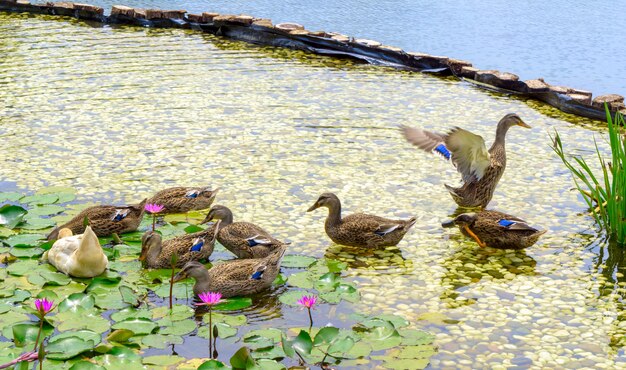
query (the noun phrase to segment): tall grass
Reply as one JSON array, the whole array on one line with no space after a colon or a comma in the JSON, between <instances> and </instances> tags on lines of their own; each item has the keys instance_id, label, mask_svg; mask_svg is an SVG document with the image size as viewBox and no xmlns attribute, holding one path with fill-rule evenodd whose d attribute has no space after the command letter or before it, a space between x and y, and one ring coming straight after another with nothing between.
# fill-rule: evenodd
<instances>
[{"instance_id":1,"label":"tall grass","mask_svg":"<svg viewBox=\"0 0 626 370\"><path fill-rule=\"evenodd\" d=\"M607 161L600 152L595 137L594 142L597 156L601 170L597 170L597 174L592 170L585 159L579 156L572 156L569 160L565 154L559 134L555 131L554 137L551 136L552 142L552 148L572 174L577 188L587 203L593 216L601 228L605 230L609 237L622 246L626 246L626 140L622 132L625 125L624 116L618 113L612 118L607 107L607 120L609 131L609 141L611 149L611 161Z\"/></svg>"}]
</instances>

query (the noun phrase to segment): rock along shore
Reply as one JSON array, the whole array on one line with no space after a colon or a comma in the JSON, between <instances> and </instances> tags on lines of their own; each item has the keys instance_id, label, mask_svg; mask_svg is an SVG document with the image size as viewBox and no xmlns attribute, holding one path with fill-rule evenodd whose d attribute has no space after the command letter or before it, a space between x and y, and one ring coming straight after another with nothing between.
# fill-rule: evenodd
<instances>
[{"instance_id":1,"label":"rock along shore","mask_svg":"<svg viewBox=\"0 0 626 370\"><path fill-rule=\"evenodd\" d=\"M303 26L295 23L283 23L274 25L270 19L257 18L247 15L231 15L206 12L199 14L191 14L183 10L138 9L120 5L113 5L109 16L105 15L103 8L87 4L67 2L51 2L32 4L27 0L0 0L0 11L23 12L64 16L107 24L127 24L147 27L178 28L192 29L251 43L296 49L323 55L358 59L368 63L441 75L453 75L485 89L542 101L564 112L598 120L606 120L605 103L613 115L618 111L626 115L626 110L623 96L612 94L593 97L591 92L568 87L551 85L540 78L522 82L516 74L495 70L481 70L474 67L471 62L445 57L405 51L396 47L384 45L376 41L356 38L332 32L306 30Z\"/></svg>"}]
</instances>

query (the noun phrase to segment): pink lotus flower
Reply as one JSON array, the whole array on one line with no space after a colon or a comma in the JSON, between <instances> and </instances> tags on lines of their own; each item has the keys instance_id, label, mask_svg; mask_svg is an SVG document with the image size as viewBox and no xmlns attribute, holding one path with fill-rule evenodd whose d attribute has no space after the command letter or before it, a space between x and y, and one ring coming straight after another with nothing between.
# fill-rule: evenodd
<instances>
[{"instance_id":1,"label":"pink lotus flower","mask_svg":"<svg viewBox=\"0 0 626 370\"><path fill-rule=\"evenodd\" d=\"M155 204L146 204L144 208L147 212L151 214L155 214L161 212L165 208L163 205Z\"/></svg>"},{"instance_id":2,"label":"pink lotus flower","mask_svg":"<svg viewBox=\"0 0 626 370\"><path fill-rule=\"evenodd\" d=\"M197 306L213 306L221 302L221 300L222 294L217 292L207 292L205 293L200 293L198 296L203 303L196 303Z\"/></svg>"},{"instance_id":3,"label":"pink lotus flower","mask_svg":"<svg viewBox=\"0 0 626 370\"><path fill-rule=\"evenodd\" d=\"M317 296L307 296L305 295L300 298L296 303L308 309L312 308L316 303L317 301Z\"/></svg>"},{"instance_id":4,"label":"pink lotus flower","mask_svg":"<svg viewBox=\"0 0 626 370\"><path fill-rule=\"evenodd\" d=\"M45 298L41 299L36 299L34 303L39 315L41 319L42 318L47 314L52 311L54 302L50 301Z\"/></svg>"}]
</instances>

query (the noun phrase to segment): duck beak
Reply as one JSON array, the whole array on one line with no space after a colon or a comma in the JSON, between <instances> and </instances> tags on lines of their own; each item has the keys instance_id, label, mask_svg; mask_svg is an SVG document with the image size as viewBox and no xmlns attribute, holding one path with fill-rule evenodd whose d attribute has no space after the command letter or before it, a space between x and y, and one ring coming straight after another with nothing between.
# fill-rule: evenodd
<instances>
[{"instance_id":1,"label":"duck beak","mask_svg":"<svg viewBox=\"0 0 626 370\"><path fill-rule=\"evenodd\" d=\"M213 218L213 216L211 212L210 211L202 222L200 222L200 225L204 224L211 221Z\"/></svg>"},{"instance_id":2,"label":"duck beak","mask_svg":"<svg viewBox=\"0 0 626 370\"><path fill-rule=\"evenodd\" d=\"M517 125L525 128L531 128L531 126L530 126L524 122L520 120Z\"/></svg>"},{"instance_id":3,"label":"duck beak","mask_svg":"<svg viewBox=\"0 0 626 370\"><path fill-rule=\"evenodd\" d=\"M138 259L141 263L142 262L146 259L146 253L142 253L139 257Z\"/></svg>"},{"instance_id":4,"label":"duck beak","mask_svg":"<svg viewBox=\"0 0 626 370\"><path fill-rule=\"evenodd\" d=\"M315 202L317 203L313 204L310 208L308 208L307 212L310 212L320 207L319 206L319 205L317 201Z\"/></svg>"},{"instance_id":5,"label":"duck beak","mask_svg":"<svg viewBox=\"0 0 626 370\"><path fill-rule=\"evenodd\" d=\"M451 228L455 226L455 221L453 220L450 220L446 221L441 224L443 228Z\"/></svg>"}]
</instances>

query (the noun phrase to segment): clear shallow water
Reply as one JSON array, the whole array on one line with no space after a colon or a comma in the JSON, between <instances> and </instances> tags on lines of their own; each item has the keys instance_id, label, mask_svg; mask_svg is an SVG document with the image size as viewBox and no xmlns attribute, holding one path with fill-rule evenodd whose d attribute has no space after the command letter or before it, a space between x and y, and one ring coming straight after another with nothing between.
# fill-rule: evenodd
<instances>
[{"instance_id":1,"label":"clear shallow water","mask_svg":"<svg viewBox=\"0 0 626 370\"><path fill-rule=\"evenodd\" d=\"M253 221L291 242L290 253L338 256L351 264L349 273L362 292L361 308L372 313L397 313L437 335L438 352L433 358L432 367L563 366L625 367L623 350L617 343L626 330L621 305L624 278L614 272L625 265L607 257L608 247L595 240L591 218L581 215L583 203L572 189L572 180L550 148L548 133L557 128L568 150L591 154L592 136L599 130L589 121L565 115L545 105L492 95L455 81L326 59L285 50L255 47L193 32L131 28L94 28L72 21L47 22L39 18L1 15L0 20L0 50L4 57L0 66L0 136L4 140L0 176L10 188L33 190L49 184L78 188L80 201L135 202L169 185L211 185L223 188L216 202L232 208L236 219ZM515 111L534 129L513 128L508 137L509 164L491 205L551 231L535 246L521 253L481 250L454 230L443 230L440 225L456 208L442 185L459 180L448 164L414 149L398 134L397 125L405 123L442 131L456 124L480 134L491 143L499 117ZM397 247L371 256L355 256L353 252L332 244L323 233L324 211L304 212L323 191L335 191L343 201L345 212L363 211L391 217L417 216L418 224Z\"/></svg>"},{"instance_id":2,"label":"clear shallow water","mask_svg":"<svg viewBox=\"0 0 626 370\"><path fill-rule=\"evenodd\" d=\"M577 3L561 0L547 2L485 1L431 1L397 0L373 2L369 1L324 1L218 0L214 1L198 0L184 2L129 0L122 4L137 7L166 9L181 8L191 12L213 11L231 14L247 13L254 16L272 18L276 23L288 21L301 23L309 29L340 32L351 36L372 39L410 51L416 51L468 60L481 69L496 69L517 74L523 79L545 78L548 83L592 91L596 95L611 93L626 94L626 52L621 46L626 36L621 23L615 19L626 7L626 0L604 0L591 3ZM96 0L89 2L104 7L108 13L111 6L121 2L107 0Z\"/></svg>"}]
</instances>

